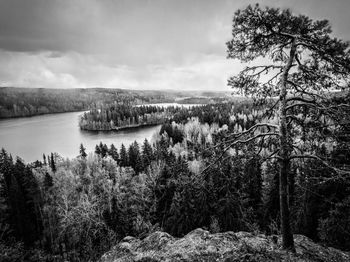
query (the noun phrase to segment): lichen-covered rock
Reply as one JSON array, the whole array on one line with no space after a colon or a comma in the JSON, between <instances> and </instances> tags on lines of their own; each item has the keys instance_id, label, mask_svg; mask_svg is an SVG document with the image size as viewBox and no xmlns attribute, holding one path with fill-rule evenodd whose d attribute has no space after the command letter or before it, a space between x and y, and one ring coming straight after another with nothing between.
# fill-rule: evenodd
<instances>
[{"instance_id":1,"label":"lichen-covered rock","mask_svg":"<svg viewBox=\"0 0 350 262\"><path fill-rule=\"evenodd\" d=\"M149 262L172 261L223 261L227 262L242 261L322 261L346 262L350 261L350 254L333 248L324 247L313 242L305 236L299 235L294 235L296 249L296 253L291 253L280 249L281 239L277 236L256 235L251 233L243 232L230 232L211 234L207 231L200 229L196 229L182 238L177 239L164 232L155 232L151 234L143 240L131 237L126 237L116 246L110 251L103 255L100 262L127 262L136 261Z\"/></svg>"}]
</instances>

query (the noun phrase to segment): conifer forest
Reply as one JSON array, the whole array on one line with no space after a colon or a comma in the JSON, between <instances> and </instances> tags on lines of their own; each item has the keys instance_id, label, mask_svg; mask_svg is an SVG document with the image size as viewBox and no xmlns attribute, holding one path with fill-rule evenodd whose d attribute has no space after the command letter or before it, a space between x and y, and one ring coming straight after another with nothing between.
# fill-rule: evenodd
<instances>
[{"instance_id":1,"label":"conifer forest","mask_svg":"<svg viewBox=\"0 0 350 262\"><path fill-rule=\"evenodd\" d=\"M76 148L77 158L68 158L57 153L55 149L33 162L27 162L3 147L0 152L0 261L98 261L102 255L127 236L143 239L153 232L164 231L179 239L198 227L213 233L247 231L255 234L282 235L282 249L295 252L293 234L301 234L320 244L350 252L350 52L349 43L333 36L328 20L314 20L308 16L296 14L287 9L250 5L233 12L230 39L226 42L227 60L235 60L243 63L243 69L228 78L229 91L234 93L183 94L165 91L128 91L98 88L59 92L45 90L28 92L25 88L15 91L8 87L0 89L8 98L0 97L0 117L20 117L59 112L82 111L75 127L83 132L119 132L123 129L148 126L160 126L152 138L131 143L107 144L102 141L91 151L82 143ZM173 103L179 100L191 106L170 105L166 106L157 103Z\"/></svg>"}]
</instances>

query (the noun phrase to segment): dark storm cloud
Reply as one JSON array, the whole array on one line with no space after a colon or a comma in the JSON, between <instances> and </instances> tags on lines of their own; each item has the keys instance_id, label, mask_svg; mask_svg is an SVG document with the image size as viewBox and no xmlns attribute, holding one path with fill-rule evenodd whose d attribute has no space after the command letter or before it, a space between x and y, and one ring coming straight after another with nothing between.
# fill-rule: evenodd
<instances>
[{"instance_id":1,"label":"dark storm cloud","mask_svg":"<svg viewBox=\"0 0 350 262\"><path fill-rule=\"evenodd\" d=\"M305 14L316 19L329 19L333 27L335 35L346 40L350 40L350 32L348 28L350 21L349 11L350 0L266 0L262 1L230 0L0 0L0 85L55 87L85 87L98 86L136 88L156 88L227 89L226 82L229 75L235 73L243 67L238 61L226 60L226 50L225 43L230 37L232 18L234 12L239 8L244 8L247 4L256 2L273 7L290 8L293 12Z\"/></svg>"},{"instance_id":2,"label":"dark storm cloud","mask_svg":"<svg viewBox=\"0 0 350 262\"><path fill-rule=\"evenodd\" d=\"M75 1L21 0L0 1L0 48L10 51L33 52L45 51L74 52L112 56L117 62L132 63L156 63L163 59L171 62L184 57L189 53L224 54L224 43L220 26L221 17L225 11L225 7L213 1L194 1L190 4L186 1Z\"/></svg>"},{"instance_id":3,"label":"dark storm cloud","mask_svg":"<svg viewBox=\"0 0 350 262\"><path fill-rule=\"evenodd\" d=\"M10 1L0 1L0 47L8 51L34 52L46 50L59 51L87 51L88 47L90 43L89 38L94 39L103 30L99 30L98 24L94 24L94 19L96 22L96 11L95 7L88 3L88 1L74 1L63 0L59 1L37 0L10 0Z\"/></svg>"}]
</instances>

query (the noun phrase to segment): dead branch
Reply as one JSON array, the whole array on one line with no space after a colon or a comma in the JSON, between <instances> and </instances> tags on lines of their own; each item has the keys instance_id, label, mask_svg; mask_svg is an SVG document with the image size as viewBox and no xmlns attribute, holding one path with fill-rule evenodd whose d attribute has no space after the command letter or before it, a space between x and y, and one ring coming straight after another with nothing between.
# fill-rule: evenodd
<instances>
[{"instance_id":1,"label":"dead branch","mask_svg":"<svg viewBox=\"0 0 350 262\"><path fill-rule=\"evenodd\" d=\"M329 164L323 159L315 155L307 154L303 154L299 155L291 155L288 160L301 159L305 158L314 159L322 163L323 165L332 170L338 174L350 174L350 170L345 170L334 167Z\"/></svg>"}]
</instances>

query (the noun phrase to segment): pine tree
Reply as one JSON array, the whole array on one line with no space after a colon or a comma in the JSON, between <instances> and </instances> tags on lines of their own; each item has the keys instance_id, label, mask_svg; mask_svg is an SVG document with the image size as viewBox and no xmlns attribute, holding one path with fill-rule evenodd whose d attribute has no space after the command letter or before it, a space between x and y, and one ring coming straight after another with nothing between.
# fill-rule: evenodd
<instances>
[{"instance_id":1,"label":"pine tree","mask_svg":"<svg viewBox=\"0 0 350 262\"><path fill-rule=\"evenodd\" d=\"M80 152L79 150L80 154L80 157L83 159L85 159L87 155L85 150L87 149L83 146L82 142L80 145Z\"/></svg>"},{"instance_id":2,"label":"pine tree","mask_svg":"<svg viewBox=\"0 0 350 262\"><path fill-rule=\"evenodd\" d=\"M146 138L142 147L142 157L143 165L145 168L151 164L151 163L154 159L152 146L150 144Z\"/></svg>"},{"instance_id":3,"label":"pine tree","mask_svg":"<svg viewBox=\"0 0 350 262\"><path fill-rule=\"evenodd\" d=\"M244 162L245 168L243 178L242 186L242 190L246 195L248 203L246 203L256 211L260 208L262 201L262 179L260 163L259 158L255 156L249 160L245 163Z\"/></svg>"},{"instance_id":4,"label":"pine tree","mask_svg":"<svg viewBox=\"0 0 350 262\"><path fill-rule=\"evenodd\" d=\"M51 165L51 170L54 172L56 172L57 168L56 170L56 166L54 156L52 152L51 154L51 158L50 159L51 163L50 167Z\"/></svg>"},{"instance_id":5,"label":"pine tree","mask_svg":"<svg viewBox=\"0 0 350 262\"><path fill-rule=\"evenodd\" d=\"M106 157L108 153L108 146L106 144L102 144L102 141L100 144L100 149L102 158Z\"/></svg>"},{"instance_id":6,"label":"pine tree","mask_svg":"<svg viewBox=\"0 0 350 262\"><path fill-rule=\"evenodd\" d=\"M101 155L101 150L99 145L96 145L95 148L95 154L99 156Z\"/></svg>"},{"instance_id":7,"label":"pine tree","mask_svg":"<svg viewBox=\"0 0 350 262\"><path fill-rule=\"evenodd\" d=\"M166 225L170 210L176 187L175 181L171 179L173 176L173 170L167 165L165 165L160 175L156 185L155 192L156 209L155 212L155 222L159 223L162 228Z\"/></svg>"},{"instance_id":8,"label":"pine tree","mask_svg":"<svg viewBox=\"0 0 350 262\"><path fill-rule=\"evenodd\" d=\"M10 227L13 236L18 240L24 242L26 246L31 246L35 240L40 239L42 231L42 223L40 214L41 204L40 191L36 180L30 168L23 163L21 159L17 158L15 165L12 160L4 150L0 153L0 171L4 176L4 180L0 180L3 183L0 187L4 189L3 196L5 196L7 205L6 215L7 223Z\"/></svg>"},{"instance_id":9,"label":"pine tree","mask_svg":"<svg viewBox=\"0 0 350 262\"><path fill-rule=\"evenodd\" d=\"M124 167L129 166L128 155L125 147L123 143L121 146L120 155L120 166Z\"/></svg>"},{"instance_id":10,"label":"pine tree","mask_svg":"<svg viewBox=\"0 0 350 262\"><path fill-rule=\"evenodd\" d=\"M169 185L170 190L174 190L174 194L171 201L171 204L166 212L167 214L166 219L164 222L164 227L166 231L173 235L177 236L181 236L187 233L191 230L194 229L197 224L196 210L195 205L195 191L193 183L190 178L191 174L189 170L187 161L181 156L174 160L174 162L171 168L171 176L166 183Z\"/></svg>"},{"instance_id":11,"label":"pine tree","mask_svg":"<svg viewBox=\"0 0 350 262\"><path fill-rule=\"evenodd\" d=\"M238 59L244 62L251 62L262 57L269 60L261 65L249 65L237 75L229 79L229 85L248 96L252 96L256 103L268 105L272 98L278 98L275 105L270 108L271 116L274 112L278 120L278 124L274 125L270 123L258 123L240 134L232 134L234 138L230 145L253 141L257 143L262 140L276 138L279 144L276 153L279 163L279 178L280 214L282 237L282 245L284 249L295 251L290 215L288 189L292 187L287 184L294 181L289 176L293 162L303 159L312 159L320 163L339 175L344 172L343 167L337 168L331 166L328 160L323 159L313 148L313 144L304 140L303 145L299 145L302 140L302 131L306 129L311 142L316 136L329 144L331 139L336 143L337 139L330 129L324 125L324 118L334 122L333 129L337 131L348 124L338 117L349 105L349 101L339 105L333 105L331 93L336 90L343 92L349 89L350 61L349 43L338 39L331 36L331 28L327 20L315 21L304 15L294 15L288 9L282 10L275 8L262 8L257 4L236 12L233 19L232 38L227 44L228 58ZM266 133L262 128L269 128ZM308 120L312 118L312 125Z\"/></svg>"},{"instance_id":12,"label":"pine tree","mask_svg":"<svg viewBox=\"0 0 350 262\"><path fill-rule=\"evenodd\" d=\"M142 161L140 152L138 143L136 141L130 145L128 150L129 160L129 165L134 169L136 173L138 173L143 169L142 166Z\"/></svg>"},{"instance_id":13,"label":"pine tree","mask_svg":"<svg viewBox=\"0 0 350 262\"><path fill-rule=\"evenodd\" d=\"M45 154L43 154L43 164L46 166L47 165L46 158Z\"/></svg>"},{"instance_id":14,"label":"pine tree","mask_svg":"<svg viewBox=\"0 0 350 262\"><path fill-rule=\"evenodd\" d=\"M168 152L169 143L167 139L164 134L160 137L162 138L157 142L156 147L156 152L157 160L167 159L169 153Z\"/></svg>"},{"instance_id":15,"label":"pine tree","mask_svg":"<svg viewBox=\"0 0 350 262\"><path fill-rule=\"evenodd\" d=\"M47 189L53 186L53 179L51 175L47 172L45 174L44 181L44 185L46 189Z\"/></svg>"},{"instance_id":16,"label":"pine tree","mask_svg":"<svg viewBox=\"0 0 350 262\"><path fill-rule=\"evenodd\" d=\"M144 166L142 160L140 152L138 151L136 159L135 167L134 169L136 173L137 174L144 170Z\"/></svg>"},{"instance_id":17,"label":"pine tree","mask_svg":"<svg viewBox=\"0 0 350 262\"><path fill-rule=\"evenodd\" d=\"M117 148L113 145L115 144L111 144L109 151L108 149L108 153L118 164L119 162L119 156Z\"/></svg>"}]
</instances>

